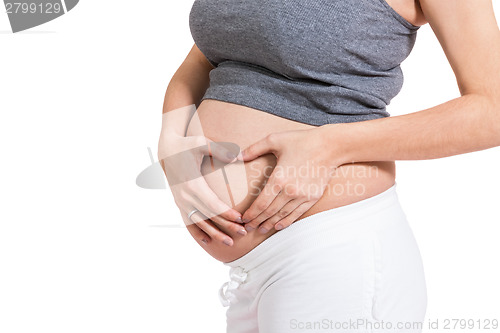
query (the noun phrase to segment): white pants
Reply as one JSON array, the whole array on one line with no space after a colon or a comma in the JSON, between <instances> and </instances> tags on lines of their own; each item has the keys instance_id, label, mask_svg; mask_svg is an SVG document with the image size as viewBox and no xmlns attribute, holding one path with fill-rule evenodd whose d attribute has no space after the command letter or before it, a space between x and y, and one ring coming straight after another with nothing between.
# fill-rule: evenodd
<instances>
[{"instance_id":1,"label":"white pants","mask_svg":"<svg viewBox=\"0 0 500 333\"><path fill-rule=\"evenodd\" d=\"M222 303L227 307L227 333L341 332L421 332L427 304L426 287L421 257L411 229L399 202L395 186L377 195L355 203L315 214L298 221L267 239L243 257L224 265L230 266L230 280L222 286L219 295Z\"/></svg>"}]
</instances>

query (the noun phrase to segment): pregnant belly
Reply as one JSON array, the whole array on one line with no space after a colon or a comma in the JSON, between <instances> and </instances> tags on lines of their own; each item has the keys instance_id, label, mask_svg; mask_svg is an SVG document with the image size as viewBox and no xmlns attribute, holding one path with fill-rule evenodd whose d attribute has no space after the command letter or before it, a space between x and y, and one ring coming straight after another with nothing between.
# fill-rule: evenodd
<instances>
[{"instance_id":1,"label":"pregnant belly","mask_svg":"<svg viewBox=\"0 0 500 333\"><path fill-rule=\"evenodd\" d=\"M207 99L200 104L187 129L187 135L202 135L216 142L231 142L238 145L242 150L271 133L292 130L309 129L315 127L310 125L290 120L244 106L220 101ZM371 197L384 191L392 186L395 180L395 163L391 161L354 163L340 166L330 180L323 195L318 202L298 219L323 211L346 205ZM243 213L254 201L276 164L276 159L274 155L268 154L249 162L229 164L222 169L212 172L210 159L205 158L201 167L207 183L218 196L230 206ZM247 253L273 234L280 231L272 230L265 234L261 234L258 230L254 230L243 236L235 234L221 228L233 238L235 244L230 247L218 242L213 242L203 247L209 254L218 260L225 262L233 261Z\"/></svg>"}]
</instances>

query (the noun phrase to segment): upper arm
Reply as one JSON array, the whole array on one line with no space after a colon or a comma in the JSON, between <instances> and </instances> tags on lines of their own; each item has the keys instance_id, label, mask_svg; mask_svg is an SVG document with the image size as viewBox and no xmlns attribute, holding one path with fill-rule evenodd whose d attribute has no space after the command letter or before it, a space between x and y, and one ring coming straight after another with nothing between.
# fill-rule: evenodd
<instances>
[{"instance_id":1,"label":"upper arm","mask_svg":"<svg viewBox=\"0 0 500 333\"><path fill-rule=\"evenodd\" d=\"M461 95L472 93L500 98L500 32L495 16L491 0L420 0L420 5L425 16L440 43L455 74Z\"/></svg>"},{"instance_id":2,"label":"upper arm","mask_svg":"<svg viewBox=\"0 0 500 333\"><path fill-rule=\"evenodd\" d=\"M203 65L209 70L211 70L215 68L208 60L205 56L197 46L198 45L194 44L187 57L186 60L192 60L202 64Z\"/></svg>"}]
</instances>

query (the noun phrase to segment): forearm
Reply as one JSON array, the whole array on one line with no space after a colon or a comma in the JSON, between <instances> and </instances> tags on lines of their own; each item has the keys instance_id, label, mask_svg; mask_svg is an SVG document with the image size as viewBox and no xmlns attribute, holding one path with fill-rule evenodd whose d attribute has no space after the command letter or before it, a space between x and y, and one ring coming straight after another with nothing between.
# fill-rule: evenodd
<instances>
[{"instance_id":1,"label":"forearm","mask_svg":"<svg viewBox=\"0 0 500 333\"><path fill-rule=\"evenodd\" d=\"M341 142L343 147L337 147L340 151L334 151L332 158L337 159L340 164L355 162L378 161L413 160L433 159L466 153L495 147L500 145L500 104L493 99L475 94L470 94L449 101L434 107L413 113L391 117L354 123L323 125L322 129L325 141L330 143Z\"/></svg>"}]
</instances>

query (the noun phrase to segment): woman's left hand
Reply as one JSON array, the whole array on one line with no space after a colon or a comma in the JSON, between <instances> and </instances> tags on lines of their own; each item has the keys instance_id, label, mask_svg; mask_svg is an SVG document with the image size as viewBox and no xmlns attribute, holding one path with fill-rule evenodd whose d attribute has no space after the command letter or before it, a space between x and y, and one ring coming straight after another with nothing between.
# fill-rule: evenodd
<instances>
[{"instance_id":1,"label":"woman's left hand","mask_svg":"<svg viewBox=\"0 0 500 333\"><path fill-rule=\"evenodd\" d=\"M244 213L241 220L247 223L245 227L249 232L260 226L259 231L264 234L274 227L277 231L289 226L314 205L322 196L335 169L340 165L335 142L325 142L324 128L318 127L312 129L288 131L271 134L243 150L238 158L243 161L250 161L262 155L272 153L277 157L277 163L266 183L256 199Z\"/></svg>"}]
</instances>

